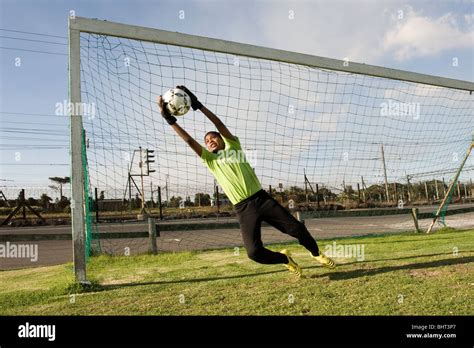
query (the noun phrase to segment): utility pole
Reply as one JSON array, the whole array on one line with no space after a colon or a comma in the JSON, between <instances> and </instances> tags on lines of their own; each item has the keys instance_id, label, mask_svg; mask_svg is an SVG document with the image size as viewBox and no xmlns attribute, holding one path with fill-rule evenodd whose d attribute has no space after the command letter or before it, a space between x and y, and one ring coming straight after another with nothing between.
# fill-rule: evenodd
<instances>
[{"instance_id":1,"label":"utility pole","mask_svg":"<svg viewBox=\"0 0 474 348\"><path fill-rule=\"evenodd\" d=\"M159 208L160 220L163 220L162 203L161 192L161 188L162 187L158 186L157 195L158 193L158 204Z\"/></svg>"},{"instance_id":2,"label":"utility pole","mask_svg":"<svg viewBox=\"0 0 474 348\"><path fill-rule=\"evenodd\" d=\"M366 187L363 176L361 176L362 187L363 199L365 204L366 200L366 196L365 191L366 191Z\"/></svg>"},{"instance_id":3,"label":"utility pole","mask_svg":"<svg viewBox=\"0 0 474 348\"><path fill-rule=\"evenodd\" d=\"M128 183L129 199L129 211L132 211L132 205L131 188L131 183L132 185L131 178L131 174L129 170L128 175Z\"/></svg>"},{"instance_id":4,"label":"utility pole","mask_svg":"<svg viewBox=\"0 0 474 348\"><path fill-rule=\"evenodd\" d=\"M144 188L144 184L143 175L144 177L143 170L143 161L142 150L141 146L139 147L140 157L139 165L140 169L141 188L141 195L142 199L141 206L141 213L143 214L145 211L145 201Z\"/></svg>"},{"instance_id":5,"label":"utility pole","mask_svg":"<svg viewBox=\"0 0 474 348\"><path fill-rule=\"evenodd\" d=\"M406 175L407 180L407 184L408 200L410 202L412 202L411 187L410 180L410 176L408 175Z\"/></svg>"},{"instance_id":6,"label":"utility pole","mask_svg":"<svg viewBox=\"0 0 474 348\"><path fill-rule=\"evenodd\" d=\"M166 192L166 199L167 205L169 201L168 190L168 184L169 176L170 175L166 174L166 184L165 188Z\"/></svg>"},{"instance_id":7,"label":"utility pole","mask_svg":"<svg viewBox=\"0 0 474 348\"><path fill-rule=\"evenodd\" d=\"M132 181L134 186L137 190L141 199L141 209L138 218L140 219L144 217L146 212L145 208L146 206L145 200L144 181L144 176L149 176L157 170L150 169L150 163L154 163L154 150L145 149L144 151L140 145L139 149L133 151L133 153L128 172L128 179L127 186L129 193L129 208L131 211L131 187ZM135 155L138 150L139 153L139 160L138 164L140 169L140 174L132 173L132 168L135 162L134 161ZM135 176L140 176L141 186L141 190L137 184L133 178ZM151 198L153 204L153 187L151 182ZM145 158L143 158L143 152L145 152ZM144 167L146 163L146 174Z\"/></svg>"},{"instance_id":8,"label":"utility pole","mask_svg":"<svg viewBox=\"0 0 474 348\"><path fill-rule=\"evenodd\" d=\"M151 199L151 208L154 208L153 193L153 186L152 181L150 181L150 185Z\"/></svg>"},{"instance_id":9,"label":"utility pole","mask_svg":"<svg viewBox=\"0 0 474 348\"><path fill-rule=\"evenodd\" d=\"M308 206L309 202L309 199L307 185L307 178L305 172L305 168L304 171L304 177L305 191L306 203Z\"/></svg>"},{"instance_id":10,"label":"utility pole","mask_svg":"<svg viewBox=\"0 0 474 348\"><path fill-rule=\"evenodd\" d=\"M447 195L446 194L446 186L444 177L442 178L443 184L443 196Z\"/></svg>"},{"instance_id":11,"label":"utility pole","mask_svg":"<svg viewBox=\"0 0 474 348\"><path fill-rule=\"evenodd\" d=\"M384 174L385 186L387 201L388 202L390 202L389 192L388 185L387 175L386 164L385 160L383 144L381 144L381 153L382 157Z\"/></svg>"},{"instance_id":12,"label":"utility pole","mask_svg":"<svg viewBox=\"0 0 474 348\"><path fill-rule=\"evenodd\" d=\"M361 184L357 183L358 197L358 204L362 203L361 202L361 200L360 197L361 199L360 185Z\"/></svg>"},{"instance_id":13,"label":"utility pole","mask_svg":"<svg viewBox=\"0 0 474 348\"><path fill-rule=\"evenodd\" d=\"M317 204L317 209L321 208L320 207L319 191L319 185L320 184L316 183L316 188Z\"/></svg>"}]
</instances>

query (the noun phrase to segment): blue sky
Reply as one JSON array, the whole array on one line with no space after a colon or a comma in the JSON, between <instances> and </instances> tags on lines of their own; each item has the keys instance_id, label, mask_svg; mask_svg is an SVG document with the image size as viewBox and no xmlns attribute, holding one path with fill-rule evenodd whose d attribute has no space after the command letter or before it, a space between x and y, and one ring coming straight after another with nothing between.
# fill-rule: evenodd
<instances>
[{"instance_id":1,"label":"blue sky","mask_svg":"<svg viewBox=\"0 0 474 348\"><path fill-rule=\"evenodd\" d=\"M204 36L299 52L376 65L465 80L474 81L474 25L473 2L465 1L214 1L23 1L0 0L0 28L67 37L67 22L69 11L74 10L77 16L95 18ZM0 178L14 181L1 181L0 185L31 187L45 187L49 185L48 176L69 176L68 133L68 117L54 115L56 103L67 99L67 39L18 33L9 31L0 31L1 86L0 95L1 144L0 151L2 165ZM16 48L58 53L63 55L55 55L7 49ZM55 42L60 44L24 41L5 37L12 37ZM185 19L179 19L180 11L184 11ZM16 66L19 57L21 65Z\"/></svg>"}]
</instances>

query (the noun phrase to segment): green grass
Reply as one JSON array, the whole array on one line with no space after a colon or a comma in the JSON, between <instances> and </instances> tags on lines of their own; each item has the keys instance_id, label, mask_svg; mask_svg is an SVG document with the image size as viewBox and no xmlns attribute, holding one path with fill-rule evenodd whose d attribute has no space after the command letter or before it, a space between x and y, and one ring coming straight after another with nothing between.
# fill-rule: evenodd
<instances>
[{"instance_id":1,"label":"green grass","mask_svg":"<svg viewBox=\"0 0 474 348\"><path fill-rule=\"evenodd\" d=\"M320 241L321 250L334 241L339 245L359 244L364 246L365 260L360 262L352 258L337 258L338 268L332 271L323 268L310 258L304 248L296 244L286 244L304 270L304 278L298 280L281 265L261 265L247 259L244 249L240 249L240 255L235 255L233 249L186 253L165 253L155 256L150 255L113 257L101 256L92 258L88 266L88 277L94 282L88 290L74 284L71 264L56 266L0 272L0 315L276 315L474 315L472 300L474 293L474 230L458 231L446 229L429 235L409 233L338 239ZM272 245L270 249L279 250L284 246ZM452 253L457 247L458 253Z\"/></svg>"}]
</instances>

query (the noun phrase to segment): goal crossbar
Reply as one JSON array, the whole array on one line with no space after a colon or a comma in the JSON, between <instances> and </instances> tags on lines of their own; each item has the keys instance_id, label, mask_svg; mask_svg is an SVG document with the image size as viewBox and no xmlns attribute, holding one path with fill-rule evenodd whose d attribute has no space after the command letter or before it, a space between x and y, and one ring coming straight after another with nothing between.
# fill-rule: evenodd
<instances>
[{"instance_id":1,"label":"goal crossbar","mask_svg":"<svg viewBox=\"0 0 474 348\"><path fill-rule=\"evenodd\" d=\"M472 82L411 72L371 65L358 63L335 59L252 45L168 31L118 23L102 20L75 17L70 19L69 28L77 31L151 42L198 49L263 59L345 72L404 81L468 91L474 91L474 83Z\"/></svg>"}]
</instances>

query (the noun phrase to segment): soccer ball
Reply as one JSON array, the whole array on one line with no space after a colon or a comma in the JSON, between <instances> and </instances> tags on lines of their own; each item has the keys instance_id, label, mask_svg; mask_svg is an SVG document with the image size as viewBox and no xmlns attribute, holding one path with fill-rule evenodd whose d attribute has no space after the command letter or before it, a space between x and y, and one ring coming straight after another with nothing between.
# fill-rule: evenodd
<instances>
[{"instance_id":1,"label":"soccer ball","mask_svg":"<svg viewBox=\"0 0 474 348\"><path fill-rule=\"evenodd\" d=\"M184 91L178 88L173 88L164 93L163 100L166 105L167 110L169 111L171 115L178 116L182 116L186 114L189 110L191 106L191 100L188 94Z\"/></svg>"}]
</instances>

